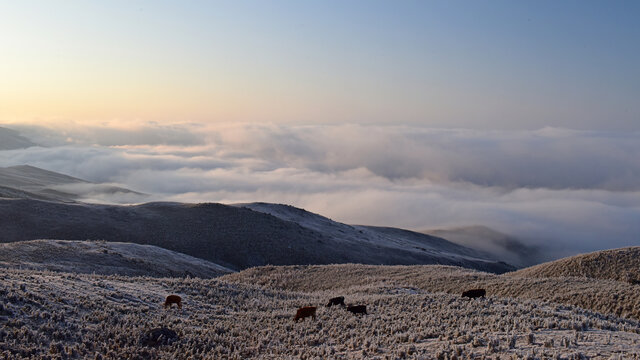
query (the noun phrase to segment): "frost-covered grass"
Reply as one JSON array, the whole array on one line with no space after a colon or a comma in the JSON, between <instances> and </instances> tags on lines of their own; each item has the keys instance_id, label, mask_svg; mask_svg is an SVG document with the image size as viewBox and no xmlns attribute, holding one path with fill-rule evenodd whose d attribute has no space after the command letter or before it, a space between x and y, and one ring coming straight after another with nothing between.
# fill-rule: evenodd
<instances>
[{"instance_id":1,"label":"frost-covered grass","mask_svg":"<svg viewBox=\"0 0 640 360\"><path fill-rule=\"evenodd\" d=\"M223 276L225 280L242 283L259 284L271 288L298 291L308 291L328 290L341 291L355 287L380 286L413 287L426 291L459 294L470 288L486 288L488 296L541 300L572 305L595 311L640 320L640 286L618 281L570 277L546 278L531 278L492 274L456 267L431 265L415 266L381 266L350 264L315 266L258 267Z\"/></svg>"},{"instance_id":2,"label":"frost-covered grass","mask_svg":"<svg viewBox=\"0 0 640 360\"><path fill-rule=\"evenodd\" d=\"M640 247L629 247L617 249L605 250L586 254L582 254L553 261L537 265L510 273L511 276L528 277L582 277L598 279L607 279L620 281L635 284L640 284Z\"/></svg>"},{"instance_id":3,"label":"frost-covered grass","mask_svg":"<svg viewBox=\"0 0 640 360\"><path fill-rule=\"evenodd\" d=\"M232 270L208 261L173 251L150 245L143 245L131 243L95 241L37 240L0 244L0 267L6 267L37 270L48 270L81 273L93 273L107 275L148 276L159 277L183 277L188 275L193 277L210 278L233 272Z\"/></svg>"},{"instance_id":4,"label":"frost-covered grass","mask_svg":"<svg viewBox=\"0 0 640 360\"><path fill-rule=\"evenodd\" d=\"M3 270L0 276L0 359L32 358L169 359L237 359L254 358L313 359L341 358L384 359L410 358L433 359L523 359L640 358L640 325L637 321L604 315L574 307L538 301L491 296L485 299L468 300L454 294L434 293L419 287L399 286L392 280L384 282L373 279L358 281L363 272L352 272L353 286L302 291L287 290L265 285L234 282L217 279L126 277L14 270ZM166 327L178 332L179 340L156 348L140 346L137 340L143 331L157 327ZM347 303L366 304L369 315L356 316L339 307L324 308L328 298L343 294ZM302 306L318 306L317 319L293 323L293 317L297 308ZM265 270L264 279L273 278L272 284L281 283L292 269L273 267ZM161 305L167 294L177 294L183 297L183 309L164 310ZM451 271L454 277L465 275L465 271L441 266L441 272ZM482 273L466 272L480 278L487 276ZM318 278L319 283L326 283L328 279Z\"/></svg>"}]
</instances>

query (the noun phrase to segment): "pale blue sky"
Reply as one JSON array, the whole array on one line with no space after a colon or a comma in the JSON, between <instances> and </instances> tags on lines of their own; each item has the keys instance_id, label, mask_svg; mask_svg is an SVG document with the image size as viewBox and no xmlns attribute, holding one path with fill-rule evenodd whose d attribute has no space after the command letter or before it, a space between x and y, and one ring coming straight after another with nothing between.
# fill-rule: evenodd
<instances>
[{"instance_id":1,"label":"pale blue sky","mask_svg":"<svg viewBox=\"0 0 640 360\"><path fill-rule=\"evenodd\" d=\"M78 122L127 121L192 122L267 122L301 124L337 123L392 124L490 129L534 129L549 126L579 129L640 131L640 1L380 1L225 1L4 1L0 3L0 39L1 57L0 123L73 120Z\"/></svg>"}]
</instances>

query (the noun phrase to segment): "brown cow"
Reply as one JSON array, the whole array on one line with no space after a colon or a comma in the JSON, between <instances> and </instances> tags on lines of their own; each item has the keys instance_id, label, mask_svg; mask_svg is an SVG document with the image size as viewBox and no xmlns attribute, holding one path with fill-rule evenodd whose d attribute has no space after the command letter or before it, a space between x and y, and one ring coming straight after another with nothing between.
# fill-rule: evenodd
<instances>
[{"instance_id":1,"label":"brown cow","mask_svg":"<svg viewBox=\"0 0 640 360\"><path fill-rule=\"evenodd\" d=\"M168 295L164 303L164 308L166 309L168 306L170 309L172 304L177 304L178 308L181 309L181 297L177 295Z\"/></svg>"},{"instance_id":2,"label":"brown cow","mask_svg":"<svg viewBox=\"0 0 640 360\"><path fill-rule=\"evenodd\" d=\"M316 318L316 307L312 307L311 306L307 307L302 307L298 309L294 319L295 323L296 322L301 318L304 322L304 318L308 317L312 317L313 320L317 319Z\"/></svg>"},{"instance_id":3,"label":"brown cow","mask_svg":"<svg viewBox=\"0 0 640 360\"><path fill-rule=\"evenodd\" d=\"M366 305L350 305L348 306L347 307L347 311L351 312L355 314L367 314Z\"/></svg>"},{"instance_id":4,"label":"brown cow","mask_svg":"<svg viewBox=\"0 0 640 360\"><path fill-rule=\"evenodd\" d=\"M481 297L485 297L486 293L486 290L484 289L473 289L465 291L462 293L462 297L476 298Z\"/></svg>"}]
</instances>

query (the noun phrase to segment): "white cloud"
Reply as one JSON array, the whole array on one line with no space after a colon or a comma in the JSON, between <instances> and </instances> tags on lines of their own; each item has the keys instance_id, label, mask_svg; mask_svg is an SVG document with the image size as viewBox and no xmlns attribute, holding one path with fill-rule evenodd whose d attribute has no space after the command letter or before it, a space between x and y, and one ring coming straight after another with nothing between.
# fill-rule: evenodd
<instances>
[{"instance_id":1,"label":"white cloud","mask_svg":"<svg viewBox=\"0 0 640 360\"><path fill-rule=\"evenodd\" d=\"M249 124L205 126L188 125L164 127L148 124L141 128L129 129L122 127L110 132L95 128L76 127L63 133L40 127L22 127L23 133L40 134L40 138L67 139L47 148L38 147L0 152L0 166L28 164L98 182L118 183L137 191L154 194L156 199L198 202L240 202L263 201L293 204L344 222L405 227L415 229L479 224L522 237L530 243L552 246L563 254L628 245L639 245L637 235L640 231L640 134L592 132L547 128L536 131L478 131L349 125L293 127Z\"/></svg>"}]
</instances>

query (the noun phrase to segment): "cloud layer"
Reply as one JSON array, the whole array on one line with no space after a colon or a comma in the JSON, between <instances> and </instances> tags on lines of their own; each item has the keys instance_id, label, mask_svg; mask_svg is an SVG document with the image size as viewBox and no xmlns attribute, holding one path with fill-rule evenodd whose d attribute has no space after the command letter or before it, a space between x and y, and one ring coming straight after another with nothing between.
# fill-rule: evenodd
<instances>
[{"instance_id":1,"label":"cloud layer","mask_svg":"<svg viewBox=\"0 0 640 360\"><path fill-rule=\"evenodd\" d=\"M249 202L262 201L293 204L344 222L396 226L417 229L471 225L485 225L517 236L533 244L553 249L557 256L598 249L640 244L640 133L590 132L548 128L535 131L483 131L350 125L328 126L291 126L244 124L207 126L197 125L164 126L149 124L132 128L123 125L103 127L64 126L64 132L41 126L12 126L35 142L48 146L0 152L0 166L27 164L97 182L117 183L137 191L154 194L155 199L183 201Z\"/></svg>"}]
</instances>

